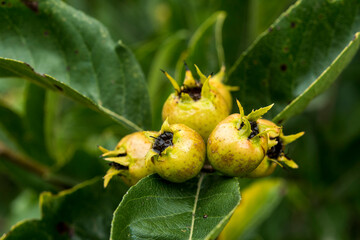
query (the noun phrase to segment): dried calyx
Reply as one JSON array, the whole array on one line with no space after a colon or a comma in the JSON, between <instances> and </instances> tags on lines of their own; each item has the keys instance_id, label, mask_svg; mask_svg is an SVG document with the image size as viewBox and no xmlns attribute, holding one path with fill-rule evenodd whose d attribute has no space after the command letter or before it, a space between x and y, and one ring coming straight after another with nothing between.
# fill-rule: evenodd
<instances>
[{"instance_id":1,"label":"dried calyx","mask_svg":"<svg viewBox=\"0 0 360 240\"><path fill-rule=\"evenodd\" d=\"M248 140L252 140L253 138L262 136L263 135L267 136L267 133L274 130L275 128L276 127L270 128L264 131L260 131L259 128L257 121L259 119L272 108L273 104L269 105L269 106L254 110L249 114L245 116L244 110L239 101L237 99L237 103L239 110L240 116L238 120L238 122L236 126L240 133L244 135L245 136L247 136Z\"/></svg>"},{"instance_id":2,"label":"dried calyx","mask_svg":"<svg viewBox=\"0 0 360 240\"><path fill-rule=\"evenodd\" d=\"M161 155L162 152L168 147L173 145L173 133L171 132L165 131L167 132L164 132L157 137L153 137L155 140L154 145L153 143L152 149L157 153Z\"/></svg>"},{"instance_id":3,"label":"dried calyx","mask_svg":"<svg viewBox=\"0 0 360 240\"><path fill-rule=\"evenodd\" d=\"M206 89L203 90L205 83L208 85L208 80L212 77L212 73L207 77L204 76L197 67L199 77L200 75L200 80L195 79L192 74L186 63L184 63L186 69L185 78L184 82L182 86L179 86L175 79L171 77L168 73L163 70L161 70L166 76L169 80L173 86L176 92L176 96L181 99L190 97L193 101L198 101L209 93L205 94L204 95L204 90L208 90Z\"/></svg>"},{"instance_id":4,"label":"dried calyx","mask_svg":"<svg viewBox=\"0 0 360 240\"><path fill-rule=\"evenodd\" d=\"M282 143L282 139L281 141L280 137L277 137L271 140L276 140L277 142L278 143L274 146L273 146L268 150L267 155L270 159L278 159L281 154L284 153L283 148L284 147Z\"/></svg>"},{"instance_id":5,"label":"dried calyx","mask_svg":"<svg viewBox=\"0 0 360 240\"><path fill-rule=\"evenodd\" d=\"M251 132L249 136L248 137L249 140L258 135L259 133L259 129L257 124L256 121L249 121L251 128ZM237 130L241 130L245 124L243 123L245 122L242 122L239 129Z\"/></svg>"},{"instance_id":6,"label":"dried calyx","mask_svg":"<svg viewBox=\"0 0 360 240\"><path fill-rule=\"evenodd\" d=\"M183 86L182 85L181 90L178 94L177 92L178 98L179 96L180 98L182 93L188 94L194 101L197 101L201 99L201 96L202 84L199 83L199 86L191 87Z\"/></svg>"}]
</instances>

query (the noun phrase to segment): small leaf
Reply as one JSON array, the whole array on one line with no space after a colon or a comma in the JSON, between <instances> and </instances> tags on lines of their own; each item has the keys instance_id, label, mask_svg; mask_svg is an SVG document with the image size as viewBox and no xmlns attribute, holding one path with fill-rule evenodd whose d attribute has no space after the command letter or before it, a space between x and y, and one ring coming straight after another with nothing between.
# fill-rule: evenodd
<instances>
[{"instance_id":1,"label":"small leaf","mask_svg":"<svg viewBox=\"0 0 360 240\"><path fill-rule=\"evenodd\" d=\"M112 224L111 237L112 240L141 239L215 239L230 217L240 200L240 196L239 187L237 179L213 175L202 175L198 177L181 184L168 182L157 175L152 175L141 180L138 184L131 188L124 198L115 212Z\"/></svg>"},{"instance_id":2,"label":"small leaf","mask_svg":"<svg viewBox=\"0 0 360 240\"><path fill-rule=\"evenodd\" d=\"M5 130L7 134L9 134L12 139L13 140L17 141L17 145L22 145L25 133L25 129L23 125L22 118L15 112L7 106L4 103L0 102L0 126Z\"/></svg>"},{"instance_id":3,"label":"small leaf","mask_svg":"<svg viewBox=\"0 0 360 240\"><path fill-rule=\"evenodd\" d=\"M47 147L45 141L45 106L46 90L37 86L33 84L29 83L26 89L26 93L25 114L23 118L24 126L26 127L25 140L26 141L22 146L31 157L37 161L47 165L51 165L55 162L50 156L48 152Z\"/></svg>"},{"instance_id":4,"label":"small leaf","mask_svg":"<svg viewBox=\"0 0 360 240\"><path fill-rule=\"evenodd\" d=\"M242 191L242 201L235 211L230 220L221 233L218 238L218 240L231 240L246 239L271 213L279 203L282 197L281 191L284 191L285 184L283 180L279 179L264 179L255 182Z\"/></svg>"},{"instance_id":5,"label":"small leaf","mask_svg":"<svg viewBox=\"0 0 360 240\"><path fill-rule=\"evenodd\" d=\"M270 104L272 105L255 110L251 110L253 111L251 113L247 115L248 120L251 121L255 121L262 117L265 114L272 108L274 104Z\"/></svg>"},{"instance_id":6,"label":"small leaf","mask_svg":"<svg viewBox=\"0 0 360 240\"><path fill-rule=\"evenodd\" d=\"M187 49L183 51L176 65L176 70L175 79L182 79L183 60L185 61L191 66L195 64L203 69L206 67L206 71L215 72L217 67L218 66L222 66L224 59L224 54L222 46L222 40L220 34L223 22L227 14L223 11L219 11L214 13L210 16L199 26L191 37L189 41ZM214 57L217 51L219 59ZM212 31L215 27L215 36L213 31ZM207 75L204 70L205 75Z\"/></svg>"}]
</instances>

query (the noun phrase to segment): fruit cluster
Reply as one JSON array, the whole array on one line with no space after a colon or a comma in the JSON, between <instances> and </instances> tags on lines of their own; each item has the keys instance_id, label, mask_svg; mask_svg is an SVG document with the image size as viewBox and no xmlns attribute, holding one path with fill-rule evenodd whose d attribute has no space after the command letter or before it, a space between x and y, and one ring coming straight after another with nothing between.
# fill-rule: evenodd
<instances>
[{"instance_id":1,"label":"fruit cluster","mask_svg":"<svg viewBox=\"0 0 360 240\"><path fill-rule=\"evenodd\" d=\"M270 121L261 118L273 105L258 109L246 115L239 101L237 103L240 113L229 115L232 107L232 99L230 91L238 89L222 84L225 74L224 66L217 75L206 77L195 64L200 80L196 81L185 63L186 70L185 79L181 88L169 74L163 71L172 84L175 90L164 103L162 117L164 122L159 132L146 131L133 133L124 137L117 145L115 149L110 151L101 147L98 148L103 152L102 157L109 162L110 167L104 178L105 188L113 176L118 175L129 185L133 185L142 178L153 173L157 173L163 178L173 182L183 182L196 176L205 165L227 176L256 178L270 175L278 164L282 167L298 168L297 164L284 154L285 146L303 135L303 132L287 136L283 134L282 128Z\"/></svg>"}]
</instances>

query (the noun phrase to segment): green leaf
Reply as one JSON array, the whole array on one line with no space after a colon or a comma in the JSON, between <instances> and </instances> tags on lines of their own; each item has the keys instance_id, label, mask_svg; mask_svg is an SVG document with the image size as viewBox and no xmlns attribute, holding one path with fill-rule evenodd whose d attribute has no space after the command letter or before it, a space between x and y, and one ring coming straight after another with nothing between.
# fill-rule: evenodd
<instances>
[{"instance_id":1,"label":"green leaf","mask_svg":"<svg viewBox=\"0 0 360 240\"><path fill-rule=\"evenodd\" d=\"M43 193L40 197L40 205L42 216L42 220L33 220L22 222L12 228L11 231L4 235L0 240L19 239L99 239L107 239L109 236L111 219L113 211L121 200L127 189L123 182L115 181L104 190L102 180L97 178L80 184L69 190L66 190L55 195L48 192Z\"/></svg>"},{"instance_id":2,"label":"green leaf","mask_svg":"<svg viewBox=\"0 0 360 240\"><path fill-rule=\"evenodd\" d=\"M121 43L114 43L105 27L95 20L72 8L62 1L53 0L31 1L12 0L0 5L0 21L4 23L0 27L0 34L4 40L0 41L0 72L12 72L14 76L24 78L42 86L59 92L96 110L117 121L129 132L139 130L143 127L149 127L151 119L150 114L149 100L143 74L133 55L128 48Z\"/></svg>"},{"instance_id":3,"label":"green leaf","mask_svg":"<svg viewBox=\"0 0 360 240\"><path fill-rule=\"evenodd\" d=\"M30 157L38 162L49 165L53 164L53 161L47 152L44 135L44 124L43 120L44 116L44 109L45 91L37 86L29 84L27 88L27 93L25 111L25 115L21 116L3 103L0 101L0 124L18 147L27 153Z\"/></svg>"},{"instance_id":4,"label":"green leaf","mask_svg":"<svg viewBox=\"0 0 360 240\"><path fill-rule=\"evenodd\" d=\"M48 165L52 165L54 161L50 156L48 152L47 147L45 141L45 126L44 122L45 118L45 103L46 91L42 88L33 84L28 84L26 89L25 110L25 114L23 117L24 126L26 130L24 137L24 143L22 147L25 149L29 156L30 156L35 160L44 164Z\"/></svg>"},{"instance_id":5,"label":"green leaf","mask_svg":"<svg viewBox=\"0 0 360 240\"><path fill-rule=\"evenodd\" d=\"M7 160L1 157L0 158L0 172L5 175L6 175L12 180L19 186L32 189L38 192L39 193L43 191L55 191L60 190L55 186L47 181L44 181L44 178L43 178L38 175L31 172L27 169L14 163Z\"/></svg>"},{"instance_id":6,"label":"green leaf","mask_svg":"<svg viewBox=\"0 0 360 240\"><path fill-rule=\"evenodd\" d=\"M30 138L32 142L37 142L38 145L44 148L45 146L45 142L44 137L45 139L44 126L44 113L45 101L46 91L43 89L33 84L28 84L26 91L25 113L24 120L27 127L28 134L27 138Z\"/></svg>"},{"instance_id":7,"label":"green leaf","mask_svg":"<svg viewBox=\"0 0 360 240\"><path fill-rule=\"evenodd\" d=\"M169 72L169 69L173 68L177 60L179 50L185 48L185 41L188 34L186 30L180 30L165 40L161 45L155 55L151 64L150 70L148 74L148 83L150 96L153 108L152 120L154 129L160 129L162 124L162 118L160 117L162 113L162 108L163 104L171 93L175 91L172 86L168 80L160 70L161 69L165 69Z\"/></svg>"},{"instance_id":8,"label":"green leaf","mask_svg":"<svg viewBox=\"0 0 360 240\"><path fill-rule=\"evenodd\" d=\"M94 153L92 157L98 157L100 153L96 146L100 145L104 146L104 142L108 136L116 135L115 140L117 140L114 145L125 135L127 134L121 126L115 122L99 113L91 110L82 105L74 103L68 99L48 91L47 105L46 110L47 114L46 124L47 122L47 144L52 156L57 159L58 167L69 161L72 157L75 151L86 148L87 151ZM82 169L85 171L88 169Z\"/></svg>"},{"instance_id":9,"label":"green leaf","mask_svg":"<svg viewBox=\"0 0 360 240\"><path fill-rule=\"evenodd\" d=\"M360 10L360 4L358 0L339 1L317 0L302 0L293 5L290 9L281 15L242 55L229 71L228 85L240 85L240 90L234 94L247 109L257 108L275 102L273 116L278 113L291 101L307 89L331 64L342 52L360 29L360 19L357 15ZM307 96L309 101L316 95L312 94L311 96ZM339 66L336 71L342 71ZM351 60L351 53L347 56ZM334 78L338 74L332 74ZM340 64L344 67L347 64Z\"/></svg>"},{"instance_id":10,"label":"green leaf","mask_svg":"<svg viewBox=\"0 0 360 240\"><path fill-rule=\"evenodd\" d=\"M131 188L124 198L115 212L112 224L111 235L111 240L122 239L203 239L215 239L226 223L240 201L240 196L239 187L237 179L224 177L213 175L205 175L203 174L199 177L180 184L168 182L157 175L152 175L141 180L138 184Z\"/></svg>"},{"instance_id":11,"label":"green leaf","mask_svg":"<svg viewBox=\"0 0 360 240\"><path fill-rule=\"evenodd\" d=\"M360 44L360 32L356 34L354 38L348 45L336 58L331 64L308 88L295 99L283 110L272 120L275 122L284 122L293 116L302 112L313 98L325 91L336 79L340 74L347 66L352 59L355 55L359 48Z\"/></svg>"},{"instance_id":12,"label":"green leaf","mask_svg":"<svg viewBox=\"0 0 360 240\"><path fill-rule=\"evenodd\" d=\"M263 179L255 182L242 191L242 201L235 211L230 220L218 238L218 240L229 240L246 239L264 220L268 218L271 213L280 202L282 198L285 187L285 182L280 179Z\"/></svg>"},{"instance_id":13,"label":"green leaf","mask_svg":"<svg viewBox=\"0 0 360 240\"><path fill-rule=\"evenodd\" d=\"M12 203L7 206L6 206L10 211L8 215L6 224L7 228L4 232L10 231L9 230L9 228L13 225L20 221L27 219L39 218L40 216L40 210L38 202L38 198L39 196L37 192L32 191L28 189L26 189L20 193Z\"/></svg>"},{"instance_id":14,"label":"green leaf","mask_svg":"<svg viewBox=\"0 0 360 240\"><path fill-rule=\"evenodd\" d=\"M23 125L22 118L15 112L7 106L4 103L0 102L0 126L5 130L6 134L10 136L11 139L17 142L20 146L23 142L24 135L25 133L25 129Z\"/></svg>"},{"instance_id":15,"label":"green leaf","mask_svg":"<svg viewBox=\"0 0 360 240\"><path fill-rule=\"evenodd\" d=\"M182 83L183 70L184 68L183 64L185 60L191 69L193 68L193 64L196 64L202 70L205 75L208 75L212 72L217 72L220 68L223 63L224 56L224 52L222 47L222 43L221 32L223 22L226 17L226 13L223 11L219 11L214 13L205 20L196 30L193 34L189 41L187 49L183 51L176 65L176 69L175 78L177 81ZM216 55L219 59L215 58Z\"/></svg>"},{"instance_id":16,"label":"green leaf","mask_svg":"<svg viewBox=\"0 0 360 240\"><path fill-rule=\"evenodd\" d=\"M106 172L109 167L106 161L99 158L100 152L96 157L82 150L78 150L74 152L74 153L71 159L68 160L60 169L55 172L57 174L69 176L79 182L86 180L95 176L103 176ZM86 168L83 167L86 166Z\"/></svg>"},{"instance_id":17,"label":"green leaf","mask_svg":"<svg viewBox=\"0 0 360 240\"><path fill-rule=\"evenodd\" d=\"M44 240L48 240L53 239L51 233L46 230L47 225L43 222L38 220L26 220L20 222L12 227L12 229L8 233L3 235L0 239L3 240L10 240L15 239L13 240L22 239L29 239Z\"/></svg>"}]
</instances>

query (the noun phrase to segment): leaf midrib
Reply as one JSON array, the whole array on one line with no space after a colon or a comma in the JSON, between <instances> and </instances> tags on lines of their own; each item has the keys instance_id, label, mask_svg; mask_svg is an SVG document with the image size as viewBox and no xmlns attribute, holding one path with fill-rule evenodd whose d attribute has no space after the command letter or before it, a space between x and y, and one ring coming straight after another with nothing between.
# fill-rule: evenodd
<instances>
[{"instance_id":1,"label":"leaf midrib","mask_svg":"<svg viewBox=\"0 0 360 240\"><path fill-rule=\"evenodd\" d=\"M202 182L205 175L206 174L201 174L197 185L197 189L195 197L193 210L192 213L192 221L190 231L189 240L192 240L193 231L194 229L195 219L196 213L197 203L199 199L199 196Z\"/></svg>"}]
</instances>

